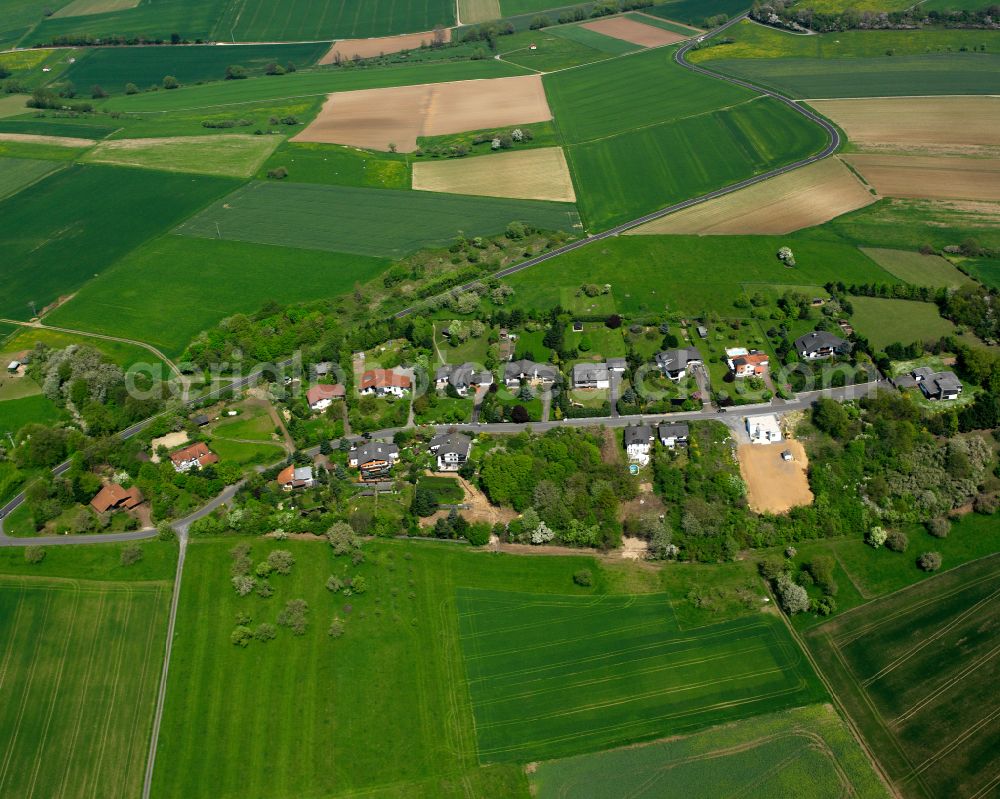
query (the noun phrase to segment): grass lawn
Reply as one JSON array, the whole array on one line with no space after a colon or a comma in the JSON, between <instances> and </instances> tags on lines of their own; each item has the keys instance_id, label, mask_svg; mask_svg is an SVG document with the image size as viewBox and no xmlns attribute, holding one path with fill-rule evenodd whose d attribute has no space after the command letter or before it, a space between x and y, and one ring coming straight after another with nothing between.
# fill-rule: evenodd
<instances>
[{"instance_id":1,"label":"grass lawn","mask_svg":"<svg viewBox=\"0 0 1000 799\"><path fill-rule=\"evenodd\" d=\"M542 763L531 777L534 795L542 799L584 795L598 799L626 796L648 799L658 796L726 796L743 795L770 796L795 796L804 799L826 799L836 787L860 799L878 799L889 795L850 731L831 705L813 705L748 719L677 739Z\"/></svg>"},{"instance_id":2,"label":"grass lawn","mask_svg":"<svg viewBox=\"0 0 1000 799\"><path fill-rule=\"evenodd\" d=\"M50 324L143 340L159 347L171 356L179 355L200 331L213 327L220 320L237 312L253 313L270 300L285 303L335 296L351 290L356 282L364 283L388 266L383 259L232 241L165 235L135 250L88 284L69 302L46 318ZM170 281L162 280L165 273L170 273Z\"/></svg>"},{"instance_id":3,"label":"grass lawn","mask_svg":"<svg viewBox=\"0 0 1000 799\"><path fill-rule=\"evenodd\" d=\"M51 161L0 157L0 198L4 198L16 193L26 186L39 180L54 170L58 168L59 164Z\"/></svg>"},{"instance_id":4,"label":"grass lawn","mask_svg":"<svg viewBox=\"0 0 1000 799\"><path fill-rule=\"evenodd\" d=\"M463 342L453 346L450 340L442 336L439 331L447 325L443 324L435 324L436 341L437 346L448 364L461 364L466 362L483 363L487 355L490 346L488 338L490 333L488 328L481 337L475 338L470 337Z\"/></svg>"},{"instance_id":5,"label":"grass lawn","mask_svg":"<svg viewBox=\"0 0 1000 799\"><path fill-rule=\"evenodd\" d=\"M219 238L380 257L400 257L424 247L445 246L462 230L467 236L500 234L512 220L523 220L541 229L572 231L579 219L572 204L479 197L455 196L430 193L280 182L250 182L178 227L179 234L202 238ZM388 218L394 221L388 228L384 223Z\"/></svg>"},{"instance_id":6,"label":"grass lawn","mask_svg":"<svg viewBox=\"0 0 1000 799\"><path fill-rule=\"evenodd\" d=\"M456 422L465 422L471 419L473 408L473 398L452 398L439 394L435 394L434 404L425 409L420 409L419 404L414 409L414 417L416 424L431 424L435 423L444 424Z\"/></svg>"},{"instance_id":7,"label":"grass lawn","mask_svg":"<svg viewBox=\"0 0 1000 799\"><path fill-rule=\"evenodd\" d=\"M608 596L598 599L464 588L458 594L461 635L482 763L553 758L694 730L707 725L821 700L826 694L778 619L761 614L681 633L665 595Z\"/></svg>"},{"instance_id":8,"label":"grass lawn","mask_svg":"<svg viewBox=\"0 0 1000 799\"><path fill-rule=\"evenodd\" d=\"M40 394L42 389L39 384L26 375L12 376L4 369L0 376L0 401L19 399ZM0 353L0 361L5 363L9 361L9 355Z\"/></svg>"},{"instance_id":9,"label":"grass lawn","mask_svg":"<svg viewBox=\"0 0 1000 799\"><path fill-rule=\"evenodd\" d=\"M626 349L621 329L610 329L602 323L584 322L582 333L574 333L571 326L564 336L568 345L579 345L585 338L591 345L590 349L586 351L580 350L581 357L590 358L598 356L604 360L615 357L625 357Z\"/></svg>"},{"instance_id":10,"label":"grass lawn","mask_svg":"<svg viewBox=\"0 0 1000 799\"><path fill-rule=\"evenodd\" d=\"M165 364L151 352L145 348L130 344L87 336L46 329L32 328L20 328L21 332L4 344L4 351L17 351L33 348L36 342L42 342L51 348L64 348L71 345L82 345L91 347L105 354L108 359L125 369L139 363L161 366L163 375L168 377L169 371ZM50 321L48 316L45 321Z\"/></svg>"},{"instance_id":11,"label":"grass lawn","mask_svg":"<svg viewBox=\"0 0 1000 799\"><path fill-rule=\"evenodd\" d=\"M863 248L863 252L888 271L903 281L917 285L954 289L972 282L969 278L943 257L935 255L924 255L917 252L878 248Z\"/></svg>"},{"instance_id":12,"label":"grass lawn","mask_svg":"<svg viewBox=\"0 0 1000 799\"><path fill-rule=\"evenodd\" d=\"M134 581L147 582L172 581L175 573L177 550L176 542L151 540L136 543L143 549L143 559L131 566L122 566L119 560L123 544L94 544L45 547L46 557L40 564L30 564L26 562L23 549L18 547L0 547L0 575L21 575L31 579L43 577L61 579L85 576L87 580L125 583Z\"/></svg>"},{"instance_id":13,"label":"grass lawn","mask_svg":"<svg viewBox=\"0 0 1000 799\"><path fill-rule=\"evenodd\" d=\"M251 407L243 406L243 413L234 420L219 422L212 427L213 436L232 439L246 439L272 442L274 430L274 425L266 409L258 406Z\"/></svg>"},{"instance_id":14,"label":"grass lawn","mask_svg":"<svg viewBox=\"0 0 1000 799\"><path fill-rule=\"evenodd\" d=\"M259 136L234 134L179 137L164 139L149 138L139 139L125 139L103 142L86 154L82 160L86 162L162 170L247 178L255 174L282 140L278 135Z\"/></svg>"},{"instance_id":15,"label":"grass lawn","mask_svg":"<svg viewBox=\"0 0 1000 799\"><path fill-rule=\"evenodd\" d=\"M906 344L918 341L935 341L943 336L952 335L955 329L954 324L940 316L937 306L933 304L906 300L863 297L851 297L854 312L851 318L852 323L859 333L869 338L872 345L877 348L883 348L887 345L896 342Z\"/></svg>"},{"instance_id":16,"label":"grass lawn","mask_svg":"<svg viewBox=\"0 0 1000 799\"><path fill-rule=\"evenodd\" d=\"M560 306L570 312L578 316L591 316L595 315L608 316L616 312L617 306L612 292L592 297L588 296L578 287L565 286L560 289Z\"/></svg>"},{"instance_id":17,"label":"grass lawn","mask_svg":"<svg viewBox=\"0 0 1000 799\"><path fill-rule=\"evenodd\" d=\"M456 478L448 477L422 476L417 483L417 488L430 491L435 494L439 503L453 504L463 502L465 492Z\"/></svg>"},{"instance_id":18,"label":"grass lawn","mask_svg":"<svg viewBox=\"0 0 1000 799\"><path fill-rule=\"evenodd\" d=\"M844 707L898 788L910 795L971 797L991 791L1000 758L995 742L1000 730L1000 702L991 677L1000 619L1000 558L994 556L939 575L841 616L808 632L805 639Z\"/></svg>"},{"instance_id":19,"label":"grass lawn","mask_svg":"<svg viewBox=\"0 0 1000 799\"><path fill-rule=\"evenodd\" d=\"M97 582L75 579L80 574L92 575L78 568L72 581L30 576L0 576L0 640L4 640L4 679L0 692L0 730L8 746L0 777L0 791L9 796L54 796L85 790L103 797L130 797L140 794L156 691L160 672L170 590L168 582Z\"/></svg>"},{"instance_id":20,"label":"grass lawn","mask_svg":"<svg viewBox=\"0 0 1000 799\"><path fill-rule=\"evenodd\" d=\"M79 288L87 280L136 246L174 224L233 187L233 182L222 178L87 165L60 170L0 203L0 218L5 219L0 241L9 265L4 271L5 287L0 302L0 315L26 320L32 313L28 301L34 301L39 309Z\"/></svg>"},{"instance_id":21,"label":"grass lawn","mask_svg":"<svg viewBox=\"0 0 1000 799\"><path fill-rule=\"evenodd\" d=\"M258 178L265 179L269 171L283 167L288 171L288 181L337 185L403 189L410 189L410 168L405 154L379 153L343 146L312 143L296 143L286 142L273 152L257 173Z\"/></svg>"},{"instance_id":22,"label":"grass lawn","mask_svg":"<svg viewBox=\"0 0 1000 799\"><path fill-rule=\"evenodd\" d=\"M220 437L213 437L207 445L217 454L222 462L230 462L241 466L270 465L281 461L285 454L285 450L275 444L263 442L253 443L232 440Z\"/></svg>"},{"instance_id":23,"label":"grass lawn","mask_svg":"<svg viewBox=\"0 0 1000 799\"><path fill-rule=\"evenodd\" d=\"M0 434L15 433L27 424L32 423L48 424L54 422L60 418L61 412L51 400L40 393L15 399L7 399L0 401Z\"/></svg>"}]
</instances>

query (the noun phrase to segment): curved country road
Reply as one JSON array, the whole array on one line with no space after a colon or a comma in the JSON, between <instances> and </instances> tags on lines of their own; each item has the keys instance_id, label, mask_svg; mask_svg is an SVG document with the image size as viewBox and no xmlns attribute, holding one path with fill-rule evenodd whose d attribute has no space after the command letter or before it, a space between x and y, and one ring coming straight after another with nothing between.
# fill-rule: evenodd
<instances>
[{"instance_id":1,"label":"curved country road","mask_svg":"<svg viewBox=\"0 0 1000 799\"><path fill-rule=\"evenodd\" d=\"M729 185L697 197L685 200L629 221L604 231L559 247L466 284L450 288L447 293L469 290L475 285L489 279L502 278L535 266L556 257L606 239L611 238L646 223L725 195L827 158L839 149L841 142L840 132L833 124L811 110L772 90L692 64L686 60L687 53L701 41L724 31L747 17L746 12L706 34L688 41L675 52L674 59L678 65L695 72L743 87L762 95L772 97L822 127L829 139L823 150L816 154ZM423 307L425 300L420 304L408 307L395 313L396 319L408 316Z\"/></svg>"}]
</instances>

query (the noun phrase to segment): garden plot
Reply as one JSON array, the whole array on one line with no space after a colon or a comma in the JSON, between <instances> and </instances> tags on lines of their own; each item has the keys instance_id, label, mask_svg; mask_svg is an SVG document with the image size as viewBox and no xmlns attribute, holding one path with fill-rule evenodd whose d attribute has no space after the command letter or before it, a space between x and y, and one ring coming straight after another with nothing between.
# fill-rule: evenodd
<instances>
[{"instance_id":1,"label":"garden plot","mask_svg":"<svg viewBox=\"0 0 1000 799\"><path fill-rule=\"evenodd\" d=\"M741 474L747 485L749 507L756 513L784 513L795 507L812 504L813 499L808 480L808 458L801 443L792 439L772 444L745 444L737 448ZM792 460L785 461L781 454L786 451L791 452Z\"/></svg>"},{"instance_id":2,"label":"garden plot","mask_svg":"<svg viewBox=\"0 0 1000 799\"><path fill-rule=\"evenodd\" d=\"M684 40L689 37L674 32L650 25L622 16L611 17L581 24L581 27L621 40L645 47L654 47L671 44Z\"/></svg>"},{"instance_id":3,"label":"garden plot","mask_svg":"<svg viewBox=\"0 0 1000 799\"><path fill-rule=\"evenodd\" d=\"M859 171L880 194L894 197L937 200L960 199L983 201L1000 201L1000 159L861 154L844 155L844 160Z\"/></svg>"},{"instance_id":4,"label":"garden plot","mask_svg":"<svg viewBox=\"0 0 1000 799\"><path fill-rule=\"evenodd\" d=\"M811 101L810 105L843 128L852 144L865 151L883 151L888 150L943 155L980 155L1000 153L1000 97L965 97L926 97L825 100Z\"/></svg>"},{"instance_id":5,"label":"garden plot","mask_svg":"<svg viewBox=\"0 0 1000 799\"><path fill-rule=\"evenodd\" d=\"M458 194L570 202L576 200L571 178L562 149L553 147L491 155L487 157L467 158L415 163L413 167L413 189Z\"/></svg>"},{"instance_id":6,"label":"garden plot","mask_svg":"<svg viewBox=\"0 0 1000 799\"><path fill-rule=\"evenodd\" d=\"M330 95L316 119L292 140L296 141L344 144L379 150L413 151L417 149L417 137L439 135L545 121L552 117L539 75L466 81L341 92Z\"/></svg>"},{"instance_id":7,"label":"garden plot","mask_svg":"<svg viewBox=\"0 0 1000 799\"><path fill-rule=\"evenodd\" d=\"M368 58L410 50L434 44L436 31L360 39L345 39L335 42L329 50L319 61L319 65L328 65L356 57ZM445 28L440 31L440 43L451 42L451 29Z\"/></svg>"},{"instance_id":8,"label":"garden plot","mask_svg":"<svg viewBox=\"0 0 1000 799\"><path fill-rule=\"evenodd\" d=\"M868 205L877 199L839 159L830 158L647 223L633 230L629 234L688 234L709 235L732 234L783 234L824 223L835 217Z\"/></svg>"}]
</instances>

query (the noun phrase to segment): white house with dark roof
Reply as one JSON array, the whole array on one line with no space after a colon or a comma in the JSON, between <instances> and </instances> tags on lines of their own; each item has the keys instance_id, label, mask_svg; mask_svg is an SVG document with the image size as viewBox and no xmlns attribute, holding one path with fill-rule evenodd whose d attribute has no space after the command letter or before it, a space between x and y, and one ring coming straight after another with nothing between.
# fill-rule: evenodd
<instances>
[{"instance_id":1,"label":"white house with dark roof","mask_svg":"<svg viewBox=\"0 0 1000 799\"><path fill-rule=\"evenodd\" d=\"M827 331L813 331L796 339L794 345L796 353L805 360L819 360L849 353L851 348L849 342Z\"/></svg>"},{"instance_id":2,"label":"white house with dark roof","mask_svg":"<svg viewBox=\"0 0 1000 799\"><path fill-rule=\"evenodd\" d=\"M608 389L610 385L610 371L606 363L581 363L574 365L572 372L573 388L578 389Z\"/></svg>"},{"instance_id":3,"label":"white house with dark roof","mask_svg":"<svg viewBox=\"0 0 1000 799\"><path fill-rule=\"evenodd\" d=\"M686 446L689 439L689 424L678 422L671 423L665 422L658 425L657 434L662 445L670 449L673 449L678 446Z\"/></svg>"},{"instance_id":4,"label":"white house with dark roof","mask_svg":"<svg viewBox=\"0 0 1000 799\"><path fill-rule=\"evenodd\" d=\"M458 432L451 432L438 435L432 438L429 443L429 451L437 457L437 471L458 471L467 460L470 454L473 441L472 437Z\"/></svg>"},{"instance_id":5,"label":"white house with dark roof","mask_svg":"<svg viewBox=\"0 0 1000 799\"><path fill-rule=\"evenodd\" d=\"M624 444L629 461L645 466L650 462L650 454L655 438L652 426L643 424L626 427L624 431Z\"/></svg>"},{"instance_id":6,"label":"white house with dark roof","mask_svg":"<svg viewBox=\"0 0 1000 799\"><path fill-rule=\"evenodd\" d=\"M926 398L933 400L957 400L963 390L963 385L953 371L944 371L936 372L928 367L919 367L911 372L911 376Z\"/></svg>"},{"instance_id":7,"label":"white house with dark roof","mask_svg":"<svg viewBox=\"0 0 1000 799\"><path fill-rule=\"evenodd\" d=\"M689 374L689 367L702 364L702 357L699 350L695 347L686 347L661 351L654 356L655 363L668 378L678 382Z\"/></svg>"},{"instance_id":8,"label":"white house with dark roof","mask_svg":"<svg viewBox=\"0 0 1000 799\"><path fill-rule=\"evenodd\" d=\"M435 385L438 390L444 389L450 384L460 396L466 396L471 388L487 387L493 384L494 380L493 375L490 371L477 369L475 364L468 362L460 365L444 365L435 370Z\"/></svg>"},{"instance_id":9,"label":"white house with dark roof","mask_svg":"<svg viewBox=\"0 0 1000 799\"><path fill-rule=\"evenodd\" d=\"M531 384L538 384L555 383L558 377L558 370L552 364L538 363L527 359L523 359L505 364L504 369L504 384L509 388L518 388L523 381Z\"/></svg>"},{"instance_id":10,"label":"white house with dark roof","mask_svg":"<svg viewBox=\"0 0 1000 799\"><path fill-rule=\"evenodd\" d=\"M359 445L355 445L350 451L348 457L348 466L359 469L363 480L377 479L388 475L393 465L399 458L399 449L396 444L376 441L372 441Z\"/></svg>"}]
</instances>

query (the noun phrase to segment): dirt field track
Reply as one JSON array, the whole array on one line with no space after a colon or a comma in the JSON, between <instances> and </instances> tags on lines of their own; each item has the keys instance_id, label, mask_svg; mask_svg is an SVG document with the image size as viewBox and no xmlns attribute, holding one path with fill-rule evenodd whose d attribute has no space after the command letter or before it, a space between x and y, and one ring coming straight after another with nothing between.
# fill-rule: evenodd
<instances>
[{"instance_id":1,"label":"dirt field track","mask_svg":"<svg viewBox=\"0 0 1000 799\"><path fill-rule=\"evenodd\" d=\"M843 128L851 143L866 151L896 151L931 154L976 155L1000 154L1000 97L940 97L818 100L808 103Z\"/></svg>"},{"instance_id":2,"label":"dirt field track","mask_svg":"<svg viewBox=\"0 0 1000 799\"><path fill-rule=\"evenodd\" d=\"M6 141L32 143L68 147L72 148L83 147L90 147L98 143L91 139L30 134L10 133L0 133L0 141Z\"/></svg>"},{"instance_id":3,"label":"dirt field track","mask_svg":"<svg viewBox=\"0 0 1000 799\"><path fill-rule=\"evenodd\" d=\"M696 234L700 235L783 234L820 224L840 215L872 203L877 199L842 162L835 158L830 158L640 226L628 234Z\"/></svg>"},{"instance_id":4,"label":"dirt field track","mask_svg":"<svg viewBox=\"0 0 1000 799\"><path fill-rule=\"evenodd\" d=\"M575 202L576 198L571 178L562 149L556 146L523 151L486 155L478 157L422 162L413 164L413 189L460 194L570 202Z\"/></svg>"},{"instance_id":5,"label":"dirt field track","mask_svg":"<svg viewBox=\"0 0 1000 799\"><path fill-rule=\"evenodd\" d=\"M676 33L620 16L583 23L581 27L589 29L601 34L645 47L653 47L675 43L690 38Z\"/></svg>"},{"instance_id":6,"label":"dirt field track","mask_svg":"<svg viewBox=\"0 0 1000 799\"><path fill-rule=\"evenodd\" d=\"M539 75L525 76L343 92L330 95L317 118L292 140L297 141L342 144L387 151L394 142L401 153L416 150L418 137L437 135L511 125L541 122L552 118Z\"/></svg>"},{"instance_id":7,"label":"dirt field track","mask_svg":"<svg viewBox=\"0 0 1000 799\"><path fill-rule=\"evenodd\" d=\"M356 56L367 58L409 50L432 44L434 40L434 31L428 32L364 39L348 39L335 42L328 52L319 60L319 65L327 65L336 63L338 54L341 60L349 60ZM450 42L451 36L451 30L446 28L441 31L444 43Z\"/></svg>"},{"instance_id":8,"label":"dirt field track","mask_svg":"<svg viewBox=\"0 0 1000 799\"><path fill-rule=\"evenodd\" d=\"M807 476L808 459L800 442L793 439L773 444L743 444L738 447L738 456L741 473L748 488L748 504L754 512L784 513L794 507L812 504L813 495L809 487ZM791 461L783 461L780 453L789 449L795 458Z\"/></svg>"},{"instance_id":9,"label":"dirt field track","mask_svg":"<svg viewBox=\"0 0 1000 799\"><path fill-rule=\"evenodd\" d=\"M919 199L958 199L994 201L1000 200L1000 159L913 156L899 155L852 154L844 156L844 160L854 166L879 193L886 196Z\"/></svg>"}]
</instances>

